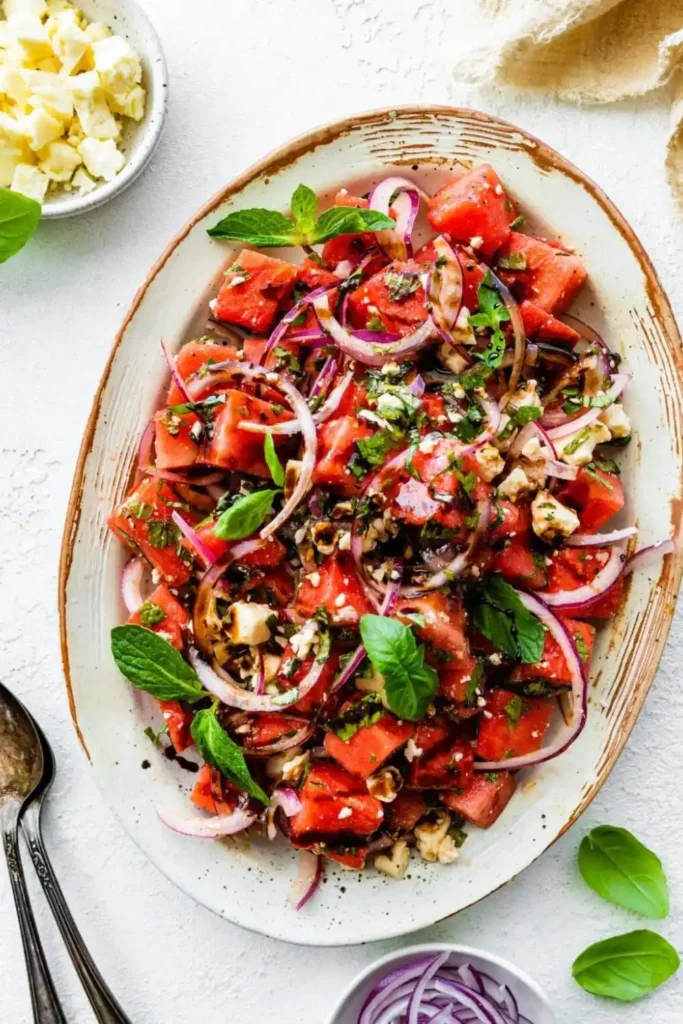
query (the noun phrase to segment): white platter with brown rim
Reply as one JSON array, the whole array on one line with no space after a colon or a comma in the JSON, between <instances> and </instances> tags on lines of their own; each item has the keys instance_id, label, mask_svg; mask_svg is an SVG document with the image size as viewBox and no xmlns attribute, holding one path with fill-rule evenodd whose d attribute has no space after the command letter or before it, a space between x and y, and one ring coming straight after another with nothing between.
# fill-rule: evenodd
<instances>
[{"instance_id":1,"label":"white platter with brown rim","mask_svg":"<svg viewBox=\"0 0 683 1024\"><path fill-rule=\"evenodd\" d=\"M479 900L525 869L576 820L601 787L629 736L653 679L667 634L683 567L680 543L683 493L683 361L680 337L666 296L634 232L598 187L560 155L515 126L473 111L446 107L416 107L365 114L320 128L283 146L217 194L175 238L142 285L117 337L94 402L78 461L64 534L59 588L64 668L75 727L106 800L150 859L180 887L214 912L249 929L288 941L317 945L355 944L403 934L434 923ZM283 842L223 843L193 839L170 832L156 816L159 804L184 809L191 776L152 748L142 729L153 719L147 701L117 671L110 654L109 630L125 618L118 585L126 554L106 528L107 515L124 494L136 456L139 437L156 406L167 375L158 344L162 335L175 351L205 318L213 285L234 251L208 237L205 229L240 206L287 209L290 196L300 181L329 198L341 184L361 193L392 172L410 176L431 192L460 169L489 160L533 225L543 227L577 251L589 271L589 281L572 311L599 330L634 378L624 403L634 427L634 439L621 458L627 501L622 521L638 525L640 547L670 536L677 542L676 554L631 578L621 612L599 631L591 675L589 722L581 738L563 757L527 772L506 812L489 831L473 829L456 865L432 865L413 859L408 878L398 883L376 872L353 873L331 868L316 898L297 914L286 899L296 867L296 854Z\"/></svg>"}]
</instances>

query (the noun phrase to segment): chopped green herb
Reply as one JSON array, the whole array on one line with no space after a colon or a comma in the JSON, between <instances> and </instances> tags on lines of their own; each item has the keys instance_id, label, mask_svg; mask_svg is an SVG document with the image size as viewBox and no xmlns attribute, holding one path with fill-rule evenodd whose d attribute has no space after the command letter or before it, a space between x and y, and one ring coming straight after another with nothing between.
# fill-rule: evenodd
<instances>
[{"instance_id":1,"label":"chopped green herb","mask_svg":"<svg viewBox=\"0 0 683 1024\"><path fill-rule=\"evenodd\" d=\"M366 323L366 329L372 331L381 332L385 332L385 327L380 317L375 314L368 319Z\"/></svg>"},{"instance_id":2,"label":"chopped green herb","mask_svg":"<svg viewBox=\"0 0 683 1024\"><path fill-rule=\"evenodd\" d=\"M498 261L498 265L501 269L512 270L527 270L527 263L525 255L520 252L512 252L505 256L501 256Z\"/></svg>"},{"instance_id":3,"label":"chopped green herb","mask_svg":"<svg viewBox=\"0 0 683 1024\"><path fill-rule=\"evenodd\" d=\"M469 322L472 327L491 329L491 335L488 348L478 356L484 365L494 369L501 366L506 344L500 325L510 320L510 315L492 284L491 272L487 273L478 290L478 312L469 316Z\"/></svg>"},{"instance_id":4,"label":"chopped green herb","mask_svg":"<svg viewBox=\"0 0 683 1024\"><path fill-rule=\"evenodd\" d=\"M160 606L148 600L143 603L138 612L141 624L145 626L150 627L158 624L166 618L166 614Z\"/></svg>"},{"instance_id":5,"label":"chopped green herb","mask_svg":"<svg viewBox=\"0 0 683 1024\"><path fill-rule=\"evenodd\" d=\"M400 302L416 292L420 286L420 280L419 276L416 272L408 271L398 272L392 269L387 271L384 276L384 282L387 288L391 300L395 302Z\"/></svg>"}]
</instances>

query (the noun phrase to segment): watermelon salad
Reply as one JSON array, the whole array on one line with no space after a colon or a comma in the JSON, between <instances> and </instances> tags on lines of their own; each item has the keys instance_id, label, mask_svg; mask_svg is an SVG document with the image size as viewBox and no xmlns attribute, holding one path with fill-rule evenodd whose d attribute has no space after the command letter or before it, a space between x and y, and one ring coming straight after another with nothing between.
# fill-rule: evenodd
<instances>
[{"instance_id":1,"label":"watermelon salad","mask_svg":"<svg viewBox=\"0 0 683 1024\"><path fill-rule=\"evenodd\" d=\"M285 839L303 853L298 908L314 893L327 859L354 870L369 865L400 879L414 857L443 865L455 861L469 827L489 829L515 794L519 771L559 756L577 740L587 720L587 680L597 627L618 612L628 572L672 551L668 540L635 553L637 528L612 522L625 505L618 455L632 434L623 399L630 379L599 334L566 312L587 278L581 259L558 239L533 235L493 167L483 163L428 196L405 177L382 180L366 197L340 190L332 207L319 214L316 194L299 185L290 211L235 210L209 231L213 238L246 244L233 257L211 306L206 336L190 340L174 354L161 342L171 378L162 403L142 437L136 480L109 520L110 529L133 553L122 574L122 593L130 618L112 631L112 654L125 676L157 699L164 725L149 738L197 774L187 814L159 811L167 825L185 834L215 839L247 830ZM417 249L412 239L416 218L425 213L432 238ZM264 252L289 246L297 263Z\"/></svg>"}]
</instances>

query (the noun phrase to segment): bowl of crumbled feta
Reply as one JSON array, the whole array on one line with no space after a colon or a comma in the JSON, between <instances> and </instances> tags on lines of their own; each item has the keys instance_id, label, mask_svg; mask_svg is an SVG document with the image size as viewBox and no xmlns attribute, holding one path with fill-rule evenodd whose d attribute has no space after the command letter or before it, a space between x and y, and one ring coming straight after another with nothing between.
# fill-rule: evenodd
<instances>
[{"instance_id":1,"label":"bowl of crumbled feta","mask_svg":"<svg viewBox=\"0 0 683 1024\"><path fill-rule=\"evenodd\" d=\"M165 116L167 87L165 62L158 36L143 9L132 0L0 0L0 186L20 192L42 203L44 218L59 218L81 213L100 205L125 189L145 168L160 137Z\"/></svg>"}]
</instances>

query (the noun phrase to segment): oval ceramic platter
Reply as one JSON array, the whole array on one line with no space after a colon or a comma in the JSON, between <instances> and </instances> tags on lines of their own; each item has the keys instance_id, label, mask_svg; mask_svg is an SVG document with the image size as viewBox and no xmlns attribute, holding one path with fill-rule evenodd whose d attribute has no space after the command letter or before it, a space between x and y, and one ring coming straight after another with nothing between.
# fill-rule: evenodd
<instances>
[{"instance_id":1,"label":"oval ceramic platter","mask_svg":"<svg viewBox=\"0 0 683 1024\"><path fill-rule=\"evenodd\" d=\"M240 206L286 209L293 190L301 181L329 199L342 184L362 193L390 173L412 176L430 192L473 163L490 161L535 228L546 228L578 252L589 270L589 281L573 311L591 323L621 355L634 378L625 403L634 425L634 440L621 457L628 498L623 521L640 526L640 545L681 534L683 392L680 338L666 297L642 246L616 209L596 186L557 153L514 126L473 111L441 107L372 112L315 131L288 144L243 175L207 204L173 241L142 286L116 340L95 401L78 462L63 543L60 590L64 666L75 725L106 799L150 859L184 890L216 913L247 928L289 941L320 945L352 944L404 934L436 922L481 899L531 864L584 810L611 770L634 724L652 681L665 640L681 575L681 550L633 578L621 614L600 631L592 674L589 723L579 741L563 757L528 772L506 812L490 831L473 830L456 865L437 866L413 859L408 879L398 883L371 870L356 876L332 867L316 898L297 914L286 900L297 858L283 841L227 844L184 837L167 830L155 814L160 803L187 810L185 794L193 777L153 749L142 728L154 719L146 700L118 674L109 651L109 632L125 618L118 583L126 553L107 531L106 515L125 492L140 436L168 379L158 343L163 335L173 350L204 325L216 279L231 260L232 249L207 237L206 228ZM291 249L275 254L292 259Z\"/></svg>"}]
</instances>

